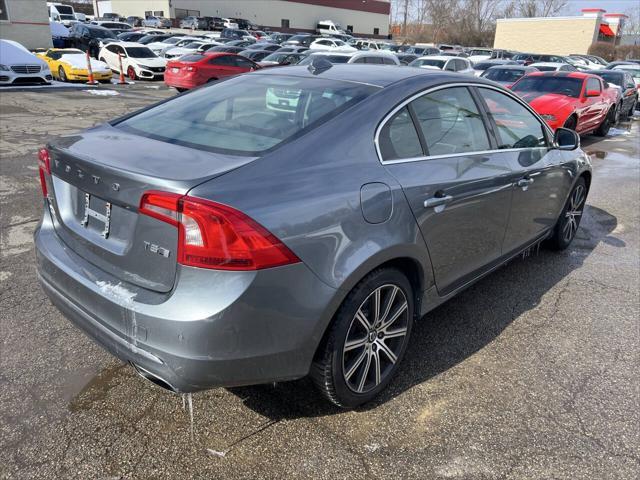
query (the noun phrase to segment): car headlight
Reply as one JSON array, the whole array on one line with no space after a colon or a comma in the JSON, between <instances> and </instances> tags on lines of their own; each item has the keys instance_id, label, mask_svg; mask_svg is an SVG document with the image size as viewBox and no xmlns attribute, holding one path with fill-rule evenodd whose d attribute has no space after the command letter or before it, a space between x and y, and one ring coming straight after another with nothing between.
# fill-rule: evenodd
<instances>
[{"instance_id":1,"label":"car headlight","mask_svg":"<svg viewBox=\"0 0 640 480\"><path fill-rule=\"evenodd\" d=\"M151 70L152 67L146 66L147 65L138 64L138 66L139 68L144 69Z\"/></svg>"},{"instance_id":2,"label":"car headlight","mask_svg":"<svg viewBox=\"0 0 640 480\"><path fill-rule=\"evenodd\" d=\"M0 65L0 71L10 71L9 67L5 65L1 64Z\"/></svg>"},{"instance_id":3,"label":"car headlight","mask_svg":"<svg viewBox=\"0 0 640 480\"><path fill-rule=\"evenodd\" d=\"M541 116L544 120L549 121L555 121L557 120L555 116L551 114L541 114Z\"/></svg>"}]
</instances>

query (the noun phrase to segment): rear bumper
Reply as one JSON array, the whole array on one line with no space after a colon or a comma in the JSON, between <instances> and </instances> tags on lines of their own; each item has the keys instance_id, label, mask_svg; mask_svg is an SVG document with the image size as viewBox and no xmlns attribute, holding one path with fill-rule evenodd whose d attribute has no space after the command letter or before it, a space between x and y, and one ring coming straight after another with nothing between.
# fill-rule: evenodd
<instances>
[{"instance_id":1,"label":"rear bumper","mask_svg":"<svg viewBox=\"0 0 640 480\"><path fill-rule=\"evenodd\" d=\"M302 263L254 272L228 272L182 267L178 270L175 289L167 294L157 293L120 281L82 259L63 244L55 232L49 213L45 210L45 216L35 235L38 276L43 289L57 308L90 337L112 354L124 361L132 363L161 379L176 392L187 392L222 386L237 386L295 379L307 375L316 348L339 301L337 291L323 283Z\"/></svg>"}]
</instances>

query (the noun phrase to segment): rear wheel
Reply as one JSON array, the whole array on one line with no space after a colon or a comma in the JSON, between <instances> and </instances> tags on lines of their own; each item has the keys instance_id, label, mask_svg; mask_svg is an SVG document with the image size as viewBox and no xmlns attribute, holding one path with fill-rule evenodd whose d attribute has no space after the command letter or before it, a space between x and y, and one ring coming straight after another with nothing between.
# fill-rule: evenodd
<instances>
[{"instance_id":1,"label":"rear wheel","mask_svg":"<svg viewBox=\"0 0 640 480\"><path fill-rule=\"evenodd\" d=\"M68 80L64 69L61 65L58 70L58 74L60 81L65 82L69 81Z\"/></svg>"},{"instance_id":2,"label":"rear wheel","mask_svg":"<svg viewBox=\"0 0 640 480\"><path fill-rule=\"evenodd\" d=\"M413 322L414 308L413 290L405 275L396 269L382 268L369 274L349 293L336 315L326 337L319 349L311 369L310 376L323 395L335 405L345 408L353 408L373 399L386 387L396 373L407 348Z\"/></svg>"},{"instance_id":3,"label":"rear wheel","mask_svg":"<svg viewBox=\"0 0 640 480\"><path fill-rule=\"evenodd\" d=\"M637 105L637 99L635 99L628 110L625 114L626 118L629 118L633 116Z\"/></svg>"},{"instance_id":4,"label":"rear wheel","mask_svg":"<svg viewBox=\"0 0 640 480\"><path fill-rule=\"evenodd\" d=\"M178 92L181 93L186 91L189 89L179 87L175 87Z\"/></svg>"},{"instance_id":5,"label":"rear wheel","mask_svg":"<svg viewBox=\"0 0 640 480\"><path fill-rule=\"evenodd\" d=\"M556 250L564 250L570 245L574 238L580 223L586 201L587 191L585 179L581 177L576 183L558 219L549 242L550 247Z\"/></svg>"},{"instance_id":6,"label":"rear wheel","mask_svg":"<svg viewBox=\"0 0 640 480\"><path fill-rule=\"evenodd\" d=\"M127 75L130 80L136 80L137 78L137 76L135 70L133 66L129 66L127 70Z\"/></svg>"},{"instance_id":7,"label":"rear wheel","mask_svg":"<svg viewBox=\"0 0 640 480\"><path fill-rule=\"evenodd\" d=\"M612 125L615 120L616 114L616 108L612 107L597 129L594 131L594 135L603 137L607 135Z\"/></svg>"}]
</instances>

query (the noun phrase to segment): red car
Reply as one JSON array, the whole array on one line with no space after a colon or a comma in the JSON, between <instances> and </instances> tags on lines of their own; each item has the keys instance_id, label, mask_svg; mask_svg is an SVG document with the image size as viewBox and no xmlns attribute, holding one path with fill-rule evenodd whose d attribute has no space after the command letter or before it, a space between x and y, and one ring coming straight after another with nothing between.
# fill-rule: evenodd
<instances>
[{"instance_id":1,"label":"red car","mask_svg":"<svg viewBox=\"0 0 640 480\"><path fill-rule=\"evenodd\" d=\"M618 114L616 110L617 92L615 88L611 87L598 76L579 72L536 72L525 75L510 88L530 104L532 108L543 117L553 130L559 127L571 128L580 134L594 133L603 137L607 134L611 126L615 124Z\"/></svg>"},{"instance_id":2,"label":"red car","mask_svg":"<svg viewBox=\"0 0 640 480\"><path fill-rule=\"evenodd\" d=\"M164 78L165 84L175 88L180 92L197 87L206 83L226 77L248 72L261 68L258 64L240 55L220 52L206 53L200 54L188 54L167 63Z\"/></svg>"}]
</instances>

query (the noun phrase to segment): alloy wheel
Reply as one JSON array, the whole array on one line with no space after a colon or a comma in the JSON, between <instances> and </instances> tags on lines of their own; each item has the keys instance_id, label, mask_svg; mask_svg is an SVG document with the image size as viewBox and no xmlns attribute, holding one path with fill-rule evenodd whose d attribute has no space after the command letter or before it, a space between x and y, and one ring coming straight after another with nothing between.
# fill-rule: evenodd
<instances>
[{"instance_id":1,"label":"alloy wheel","mask_svg":"<svg viewBox=\"0 0 640 480\"><path fill-rule=\"evenodd\" d=\"M565 214L565 223L563 227L563 236L566 242L571 241L577 231L583 211L584 203L586 198L584 185L579 184L571 195L566 213Z\"/></svg>"},{"instance_id":2,"label":"alloy wheel","mask_svg":"<svg viewBox=\"0 0 640 480\"><path fill-rule=\"evenodd\" d=\"M65 82L67 81L66 72L65 72L63 67L61 66L60 65L58 73L60 81Z\"/></svg>"},{"instance_id":3,"label":"alloy wheel","mask_svg":"<svg viewBox=\"0 0 640 480\"><path fill-rule=\"evenodd\" d=\"M403 290L394 284L385 284L375 289L361 304L352 320L348 330L343 348L342 363L344 379L350 390L357 393L365 393L377 387L393 370L407 338L408 325L409 319L407 298Z\"/></svg>"}]
</instances>

